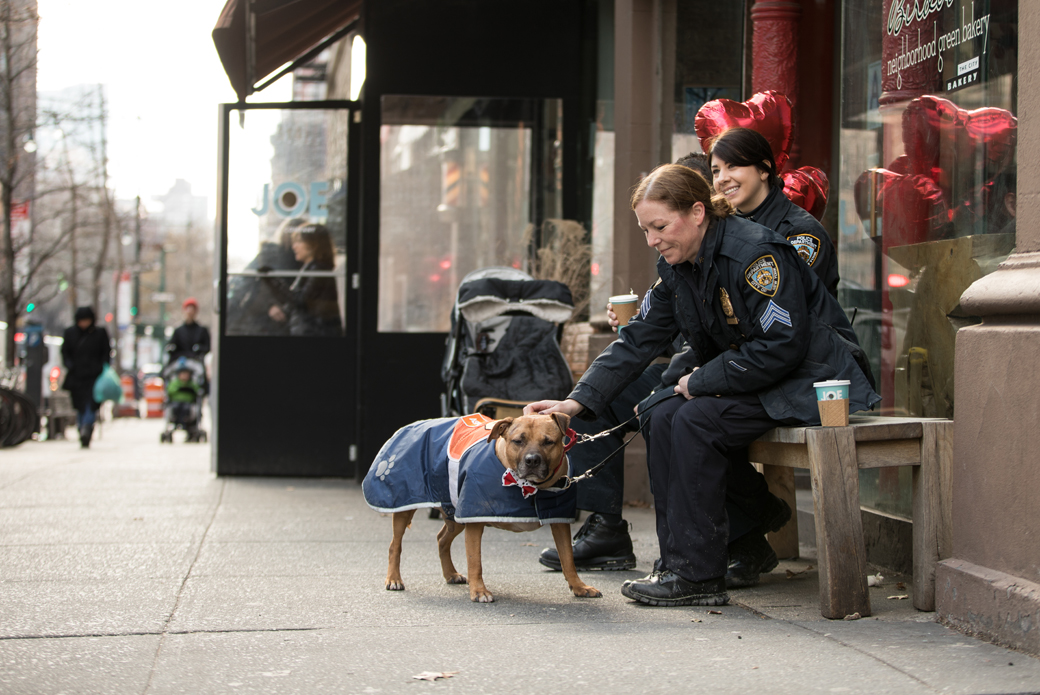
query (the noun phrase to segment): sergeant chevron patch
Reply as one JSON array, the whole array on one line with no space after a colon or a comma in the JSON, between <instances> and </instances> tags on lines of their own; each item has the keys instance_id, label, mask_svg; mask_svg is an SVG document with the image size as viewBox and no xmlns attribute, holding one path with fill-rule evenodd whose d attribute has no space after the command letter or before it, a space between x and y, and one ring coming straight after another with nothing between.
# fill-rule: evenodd
<instances>
[{"instance_id":1,"label":"sergeant chevron patch","mask_svg":"<svg viewBox=\"0 0 1040 695\"><path fill-rule=\"evenodd\" d=\"M778 290L780 279L779 269L777 263L772 255L765 255L754 261L745 271L745 278L749 285L760 293L768 297L774 297Z\"/></svg>"},{"instance_id":2,"label":"sergeant chevron patch","mask_svg":"<svg viewBox=\"0 0 1040 695\"><path fill-rule=\"evenodd\" d=\"M810 234L797 234L787 238L792 245L793 245L801 258L811 267L817 259L821 245L820 241L817 237Z\"/></svg>"},{"instance_id":3,"label":"sergeant chevron patch","mask_svg":"<svg viewBox=\"0 0 1040 695\"><path fill-rule=\"evenodd\" d=\"M779 323L789 327L793 327L790 314L771 299L765 311L761 317L760 320L764 332L768 332L769 328L775 323Z\"/></svg>"}]
</instances>

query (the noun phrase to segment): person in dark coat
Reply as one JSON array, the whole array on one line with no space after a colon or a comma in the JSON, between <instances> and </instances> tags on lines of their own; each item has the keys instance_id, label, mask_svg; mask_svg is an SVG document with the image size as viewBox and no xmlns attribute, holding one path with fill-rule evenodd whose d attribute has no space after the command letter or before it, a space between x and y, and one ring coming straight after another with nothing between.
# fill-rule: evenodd
<instances>
[{"instance_id":1,"label":"person in dark coat","mask_svg":"<svg viewBox=\"0 0 1040 695\"><path fill-rule=\"evenodd\" d=\"M182 356L201 362L211 348L211 337L207 328L196 322L196 318L198 311L198 303L195 298L190 297L182 303L184 323L176 329L167 343L166 350L169 355L168 363L172 363Z\"/></svg>"},{"instance_id":2,"label":"person in dark coat","mask_svg":"<svg viewBox=\"0 0 1040 695\"><path fill-rule=\"evenodd\" d=\"M330 234L324 225L306 225L292 231L292 248L297 262L301 264L300 273L288 287L281 283L271 281L268 285L279 302L269 308L269 317L277 322L287 324L289 334L295 336L342 336L342 322L340 317L336 284L334 277L316 277L307 275L307 271L332 271L335 266L334 252Z\"/></svg>"},{"instance_id":3,"label":"person in dark coat","mask_svg":"<svg viewBox=\"0 0 1040 695\"><path fill-rule=\"evenodd\" d=\"M277 321L271 317L272 308L278 301L272 287L276 287L281 291L289 285L284 277L262 277L262 274L272 271L299 271L300 263L295 260L292 248L292 231L309 223L303 218L289 218L282 223L273 240L262 242L257 256L245 267L244 271L256 271L260 277L249 274L230 277L228 283L226 330L228 335L277 336L289 335L288 326L286 320Z\"/></svg>"},{"instance_id":4,"label":"person in dark coat","mask_svg":"<svg viewBox=\"0 0 1040 695\"><path fill-rule=\"evenodd\" d=\"M823 226L807 211L792 202L783 194L784 182L779 176L771 148L767 140L758 132L745 128L730 128L713 139L709 153L713 186L736 210L736 214L774 230L788 239L805 262L813 269L829 293L836 298L839 279L837 254L833 243Z\"/></svg>"},{"instance_id":5,"label":"person in dark coat","mask_svg":"<svg viewBox=\"0 0 1040 695\"><path fill-rule=\"evenodd\" d=\"M70 393L73 405L77 412L77 423L82 448L89 447L99 405L93 398L93 388L105 365L110 363L111 346L106 328L95 326L95 315L92 307L79 307L75 313L75 325L68 327L63 333L62 357L67 373L62 387Z\"/></svg>"},{"instance_id":6,"label":"person in dark coat","mask_svg":"<svg viewBox=\"0 0 1040 695\"><path fill-rule=\"evenodd\" d=\"M526 406L525 413L560 412L592 419L605 409L680 334L696 354L698 367L681 377L674 391L681 396L661 402L651 415L648 457L661 557L650 576L623 584L623 595L649 605L719 605L728 601L725 582L729 525L725 509L727 494L766 504L768 489L764 477L745 459L734 455L771 428L783 425L820 423L813 382L831 379L849 379L851 411L869 409L881 399L871 387L856 336L842 309L785 237L765 227L731 214L732 208L720 194L712 198L707 182L689 168L663 164L642 181L633 195L632 206L649 245L659 252L658 273L662 281L653 287L645 316L629 323L616 340L592 363L566 401L540 401Z\"/></svg>"}]
</instances>

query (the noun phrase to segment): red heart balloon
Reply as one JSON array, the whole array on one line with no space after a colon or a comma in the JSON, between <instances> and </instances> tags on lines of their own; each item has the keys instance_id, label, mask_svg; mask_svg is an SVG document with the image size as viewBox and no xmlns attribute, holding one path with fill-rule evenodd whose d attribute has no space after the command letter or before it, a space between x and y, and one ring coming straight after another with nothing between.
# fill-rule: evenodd
<instances>
[{"instance_id":1,"label":"red heart balloon","mask_svg":"<svg viewBox=\"0 0 1040 695\"><path fill-rule=\"evenodd\" d=\"M711 140L731 127L743 127L754 130L764 136L772 148L778 171L782 171L788 159L793 136L793 123L792 104L786 96L773 90L756 94L744 103L726 99L713 100L702 105L695 117L694 126L704 152L708 152Z\"/></svg>"},{"instance_id":2,"label":"red heart balloon","mask_svg":"<svg viewBox=\"0 0 1040 695\"><path fill-rule=\"evenodd\" d=\"M951 212L941 189L930 177L922 175L906 175L886 169L880 168L863 172L854 184L854 196L858 216L866 223L871 217L871 193L874 193L875 214L880 222L881 239L874 233L873 239L882 243L883 249L946 238L950 235Z\"/></svg>"},{"instance_id":3,"label":"red heart balloon","mask_svg":"<svg viewBox=\"0 0 1040 695\"><path fill-rule=\"evenodd\" d=\"M913 174L930 176L950 196L955 185L951 178L950 165L955 162L961 175L956 183L956 190L965 191L975 186L976 173L970 163L982 158L984 181L989 182L1005 169L1013 157L1017 140L1017 119L1004 109L989 107L968 111L961 109L949 100L934 96L925 96L912 100L907 106L902 116L903 139L910 170Z\"/></svg>"},{"instance_id":4,"label":"red heart balloon","mask_svg":"<svg viewBox=\"0 0 1040 695\"><path fill-rule=\"evenodd\" d=\"M988 107L967 112L964 119L964 130L970 137L974 147L985 146L985 177L991 181L1007 167L1014 155L1017 141L1017 119L1004 109Z\"/></svg>"},{"instance_id":5,"label":"red heart balloon","mask_svg":"<svg viewBox=\"0 0 1040 695\"><path fill-rule=\"evenodd\" d=\"M887 251L889 247L909 245L949 237L950 211L942 191L933 179L923 175L901 176L893 174L879 191L878 204L882 220L882 248Z\"/></svg>"},{"instance_id":6,"label":"red heart balloon","mask_svg":"<svg viewBox=\"0 0 1040 695\"><path fill-rule=\"evenodd\" d=\"M817 220L821 219L826 207L827 198L829 190L829 182L825 173L820 169L808 166L784 172L781 177L784 182L784 194L794 203L811 213Z\"/></svg>"}]
</instances>

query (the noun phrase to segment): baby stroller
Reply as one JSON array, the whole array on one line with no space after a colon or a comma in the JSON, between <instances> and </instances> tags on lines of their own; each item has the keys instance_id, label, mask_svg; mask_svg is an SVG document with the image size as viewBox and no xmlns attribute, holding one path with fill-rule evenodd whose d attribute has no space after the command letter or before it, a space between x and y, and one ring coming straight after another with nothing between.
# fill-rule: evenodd
<instances>
[{"instance_id":1,"label":"baby stroller","mask_svg":"<svg viewBox=\"0 0 1040 695\"><path fill-rule=\"evenodd\" d=\"M208 438L207 432L200 427L203 401L206 390L205 367L200 361L185 357L181 357L165 366L162 373L164 384L171 385L173 380L183 373L190 373L190 379L171 395L168 386L164 391L163 409L165 426L160 439L162 443L173 443L173 433L180 428L187 433L187 442L206 442Z\"/></svg>"},{"instance_id":2,"label":"baby stroller","mask_svg":"<svg viewBox=\"0 0 1040 695\"><path fill-rule=\"evenodd\" d=\"M494 418L520 415L524 404L541 399L565 399L573 387L573 376L559 345L562 323L570 318L574 309L570 289L558 281L532 279L527 273L509 267L492 267L468 273L460 284L451 318L451 331L447 340L441 376L447 388L441 397L442 416L449 417L479 412Z\"/></svg>"}]
</instances>

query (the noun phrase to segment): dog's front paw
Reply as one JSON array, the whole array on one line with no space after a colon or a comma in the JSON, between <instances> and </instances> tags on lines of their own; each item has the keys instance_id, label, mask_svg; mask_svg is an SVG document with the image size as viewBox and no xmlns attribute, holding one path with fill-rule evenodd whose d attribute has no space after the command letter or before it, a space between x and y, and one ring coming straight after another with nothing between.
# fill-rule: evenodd
<instances>
[{"instance_id":1,"label":"dog's front paw","mask_svg":"<svg viewBox=\"0 0 1040 695\"><path fill-rule=\"evenodd\" d=\"M473 602L488 603L494 602L494 597L487 589L476 590L471 587L470 595Z\"/></svg>"},{"instance_id":2,"label":"dog's front paw","mask_svg":"<svg viewBox=\"0 0 1040 695\"><path fill-rule=\"evenodd\" d=\"M467 584L467 579L465 576L458 573L455 573L446 579L447 583L454 585Z\"/></svg>"},{"instance_id":3,"label":"dog's front paw","mask_svg":"<svg viewBox=\"0 0 1040 695\"><path fill-rule=\"evenodd\" d=\"M573 593L576 597L583 598L597 598L602 597L602 592L593 587L585 585L584 586L573 589Z\"/></svg>"},{"instance_id":4,"label":"dog's front paw","mask_svg":"<svg viewBox=\"0 0 1040 695\"><path fill-rule=\"evenodd\" d=\"M403 581L399 579L388 579L385 584L386 590L391 591L403 591L405 588Z\"/></svg>"}]
</instances>

